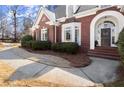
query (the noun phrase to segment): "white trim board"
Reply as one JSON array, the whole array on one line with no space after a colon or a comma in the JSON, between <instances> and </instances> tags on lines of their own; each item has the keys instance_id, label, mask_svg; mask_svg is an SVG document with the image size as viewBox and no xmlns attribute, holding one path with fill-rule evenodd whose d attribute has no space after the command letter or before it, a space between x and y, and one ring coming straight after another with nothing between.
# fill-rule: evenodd
<instances>
[{"instance_id":1,"label":"white trim board","mask_svg":"<svg viewBox=\"0 0 124 93\"><path fill-rule=\"evenodd\" d=\"M50 21L55 22L55 14L48 10L48 9L41 7L40 11L39 11L38 15L34 24L34 26L39 24L37 23L39 23L41 19L43 14L45 14Z\"/></svg>"},{"instance_id":2,"label":"white trim board","mask_svg":"<svg viewBox=\"0 0 124 93\"><path fill-rule=\"evenodd\" d=\"M63 24L61 30L62 28L62 35L61 36L62 42L75 42L75 26L79 27L79 40L78 44L81 45L81 23L79 22L73 22L71 23ZM71 40L70 41L66 41L64 35L65 37L64 31L65 33L65 28L67 27L71 27Z\"/></svg>"}]
</instances>

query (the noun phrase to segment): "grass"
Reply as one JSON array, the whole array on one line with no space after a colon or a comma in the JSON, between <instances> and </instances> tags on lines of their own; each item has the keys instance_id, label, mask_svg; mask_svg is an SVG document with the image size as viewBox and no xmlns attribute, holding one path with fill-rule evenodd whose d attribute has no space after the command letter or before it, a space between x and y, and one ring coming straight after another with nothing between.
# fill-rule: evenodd
<instances>
[{"instance_id":1,"label":"grass","mask_svg":"<svg viewBox=\"0 0 124 93\"><path fill-rule=\"evenodd\" d=\"M0 86L5 86L9 85L5 82L7 81L9 76L14 72L14 69L8 65L0 61Z\"/></svg>"},{"instance_id":2,"label":"grass","mask_svg":"<svg viewBox=\"0 0 124 93\"><path fill-rule=\"evenodd\" d=\"M117 70L118 78L116 81L108 83L102 84L106 87L124 87L124 64L121 64L118 68Z\"/></svg>"},{"instance_id":3,"label":"grass","mask_svg":"<svg viewBox=\"0 0 124 93\"><path fill-rule=\"evenodd\" d=\"M10 81L8 82L9 86L15 87L13 86L18 87L61 87L65 86L61 84L57 84L55 83L49 82L38 80L19 80L15 81Z\"/></svg>"},{"instance_id":4,"label":"grass","mask_svg":"<svg viewBox=\"0 0 124 93\"><path fill-rule=\"evenodd\" d=\"M0 49L3 48L4 48L4 46L1 42L0 44Z\"/></svg>"}]
</instances>

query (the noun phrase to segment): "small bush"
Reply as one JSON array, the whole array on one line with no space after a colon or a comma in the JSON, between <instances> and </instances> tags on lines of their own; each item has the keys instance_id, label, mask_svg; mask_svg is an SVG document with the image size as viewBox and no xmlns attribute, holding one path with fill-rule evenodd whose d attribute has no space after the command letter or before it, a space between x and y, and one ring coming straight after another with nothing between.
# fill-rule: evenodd
<instances>
[{"instance_id":1,"label":"small bush","mask_svg":"<svg viewBox=\"0 0 124 93\"><path fill-rule=\"evenodd\" d=\"M31 35L27 35L23 37L22 37L21 41L28 41L33 40L33 37Z\"/></svg>"},{"instance_id":2,"label":"small bush","mask_svg":"<svg viewBox=\"0 0 124 93\"><path fill-rule=\"evenodd\" d=\"M121 56L121 57L124 64L124 29L120 32L117 45L118 47L119 52Z\"/></svg>"},{"instance_id":3,"label":"small bush","mask_svg":"<svg viewBox=\"0 0 124 93\"><path fill-rule=\"evenodd\" d=\"M26 48L32 48L32 42L35 42L32 40L28 41L26 41Z\"/></svg>"},{"instance_id":4,"label":"small bush","mask_svg":"<svg viewBox=\"0 0 124 93\"><path fill-rule=\"evenodd\" d=\"M27 41L21 42L22 47L28 48L32 48L32 42L34 41L31 40L29 41Z\"/></svg>"},{"instance_id":5,"label":"small bush","mask_svg":"<svg viewBox=\"0 0 124 93\"><path fill-rule=\"evenodd\" d=\"M33 41L32 44L32 49L35 50L47 50L51 49L51 42L47 41Z\"/></svg>"},{"instance_id":6,"label":"small bush","mask_svg":"<svg viewBox=\"0 0 124 93\"><path fill-rule=\"evenodd\" d=\"M29 35L25 35L27 36L22 37L21 42L21 46L23 47L27 47L28 45L28 41L31 41L33 40L33 37ZM30 42L30 43L31 43L32 42Z\"/></svg>"},{"instance_id":7,"label":"small bush","mask_svg":"<svg viewBox=\"0 0 124 93\"><path fill-rule=\"evenodd\" d=\"M73 54L77 53L79 48L78 44L70 42L66 42L62 43L57 43L52 45L52 50L58 52L63 52L71 54Z\"/></svg>"}]
</instances>

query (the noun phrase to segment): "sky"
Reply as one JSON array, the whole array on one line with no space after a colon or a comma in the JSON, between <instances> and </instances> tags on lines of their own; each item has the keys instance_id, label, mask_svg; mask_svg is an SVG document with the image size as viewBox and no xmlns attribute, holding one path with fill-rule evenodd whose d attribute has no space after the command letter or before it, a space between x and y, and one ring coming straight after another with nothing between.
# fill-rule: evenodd
<instances>
[{"instance_id":1,"label":"sky","mask_svg":"<svg viewBox=\"0 0 124 93\"><path fill-rule=\"evenodd\" d=\"M35 18L37 15L37 13L39 9L42 5L19 5L18 11L19 11L17 15L19 16L17 17L28 17L30 14L30 17ZM4 5L0 5L0 18L3 16L11 17L11 11L9 11L9 7L12 7L10 6ZM56 7L56 5L45 5L47 6L43 6L49 9L50 11L54 12L54 11Z\"/></svg>"},{"instance_id":2,"label":"sky","mask_svg":"<svg viewBox=\"0 0 124 93\"><path fill-rule=\"evenodd\" d=\"M42 7L42 5L19 5L18 8L17 19L18 17L18 23L19 27L18 25L18 30L21 31L23 24L22 23L24 22L22 22L24 18L24 17L28 17L28 18L32 19L33 23L34 22L37 16L38 10L39 12L40 7ZM0 21L5 17L6 17L8 22L7 21L9 29L13 27L14 26L10 24L12 24L12 11L10 11L10 7L14 7L11 5L12 6L4 5L0 5ZM54 12L54 11L57 6L55 5L45 5L47 6L43 6L45 7L51 11Z\"/></svg>"}]
</instances>

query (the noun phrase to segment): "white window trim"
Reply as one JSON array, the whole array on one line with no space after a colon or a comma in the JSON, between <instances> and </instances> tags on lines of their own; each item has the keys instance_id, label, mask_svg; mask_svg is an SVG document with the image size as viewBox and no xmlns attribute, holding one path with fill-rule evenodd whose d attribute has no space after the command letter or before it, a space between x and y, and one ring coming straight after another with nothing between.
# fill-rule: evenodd
<instances>
[{"instance_id":1,"label":"white window trim","mask_svg":"<svg viewBox=\"0 0 124 93\"><path fill-rule=\"evenodd\" d=\"M43 37L43 35L44 33L48 33L48 31L47 28L41 29L41 41L47 41L48 40L48 38L47 39ZM44 32L44 31L47 31L47 32ZM49 37L47 36L47 37Z\"/></svg>"},{"instance_id":2,"label":"white window trim","mask_svg":"<svg viewBox=\"0 0 124 93\"><path fill-rule=\"evenodd\" d=\"M53 13L47 9L43 7L41 7L39 11L35 21L33 25L33 26L38 25L43 15L44 13L50 21L55 22L55 13Z\"/></svg>"},{"instance_id":3,"label":"white window trim","mask_svg":"<svg viewBox=\"0 0 124 93\"><path fill-rule=\"evenodd\" d=\"M78 44L81 45L81 23L77 22L71 22L73 23L63 24L62 27L62 34L61 39L62 37L62 42L75 42L75 26L79 27L79 40ZM68 28L66 27L71 27L71 40L67 41L69 40L65 40L65 28Z\"/></svg>"}]
</instances>

